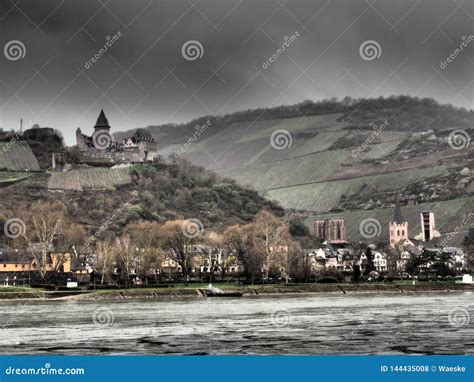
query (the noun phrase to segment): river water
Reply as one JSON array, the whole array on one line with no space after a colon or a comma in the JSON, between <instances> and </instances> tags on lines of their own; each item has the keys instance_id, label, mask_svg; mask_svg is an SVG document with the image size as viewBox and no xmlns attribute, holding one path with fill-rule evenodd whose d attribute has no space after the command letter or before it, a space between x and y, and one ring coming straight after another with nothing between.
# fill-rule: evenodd
<instances>
[{"instance_id":1,"label":"river water","mask_svg":"<svg viewBox=\"0 0 474 382\"><path fill-rule=\"evenodd\" d=\"M0 353L5 354L474 354L474 292L452 293L439 293L387 295L373 294L341 295L331 294L296 297L219 298L179 301L159 301L155 300L137 301L10 301L0 300Z\"/></svg>"}]
</instances>

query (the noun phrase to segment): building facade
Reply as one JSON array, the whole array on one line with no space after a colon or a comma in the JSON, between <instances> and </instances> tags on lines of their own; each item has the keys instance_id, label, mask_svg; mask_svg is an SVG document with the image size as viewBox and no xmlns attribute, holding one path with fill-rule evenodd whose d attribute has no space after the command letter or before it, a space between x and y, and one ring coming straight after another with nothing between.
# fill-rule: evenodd
<instances>
[{"instance_id":1,"label":"building facade","mask_svg":"<svg viewBox=\"0 0 474 382\"><path fill-rule=\"evenodd\" d=\"M103 110L100 113L94 128L94 133L90 136L83 134L79 127L76 131L76 146L82 158L94 161L102 161L115 163L126 162L143 162L154 161L157 157L157 145L154 139L148 131L144 129L137 129L133 135L124 139L120 142L114 141L113 136L110 132L111 128Z\"/></svg>"},{"instance_id":2,"label":"building facade","mask_svg":"<svg viewBox=\"0 0 474 382\"><path fill-rule=\"evenodd\" d=\"M404 219L401 208L399 200L397 200L394 213L394 217L393 221L389 222L389 228L390 246L395 247L400 241L405 242L408 238L408 222Z\"/></svg>"},{"instance_id":3,"label":"building facade","mask_svg":"<svg viewBox=\"0 0 474 382\"><path fill-rule=\"evenodd\" d=\"M326 241L330 243L346 243L345 234L345 225L343 219L327 219L323 220L315 220L314 223L315 232L315 236L323 242Z\"/></svg>"}]
</instances>

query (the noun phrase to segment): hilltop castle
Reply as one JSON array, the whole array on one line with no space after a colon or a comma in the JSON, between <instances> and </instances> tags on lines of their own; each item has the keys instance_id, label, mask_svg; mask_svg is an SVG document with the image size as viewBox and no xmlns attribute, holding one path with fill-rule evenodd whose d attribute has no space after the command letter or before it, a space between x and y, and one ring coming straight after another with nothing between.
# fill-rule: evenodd
<instances>
[{"instance_id":1,"label":"hilltop castle","mask_svg":"<svg viewBox=\"0 0 474 382\"><path fill-rule=\"evenodd\" d=\"M148 131L144 129L137 129L132 136L124 139L120 142L116 142L110 132L111 127L102 109L94 127L94 132L92 136L88 136L82 133L81 129L77 127L76 134L76 140L77 148L80 153L82 158L96 161L123 162L143 162L152 161L157 158L157 145L154 139Z\"/></svg>"}]
</instances>

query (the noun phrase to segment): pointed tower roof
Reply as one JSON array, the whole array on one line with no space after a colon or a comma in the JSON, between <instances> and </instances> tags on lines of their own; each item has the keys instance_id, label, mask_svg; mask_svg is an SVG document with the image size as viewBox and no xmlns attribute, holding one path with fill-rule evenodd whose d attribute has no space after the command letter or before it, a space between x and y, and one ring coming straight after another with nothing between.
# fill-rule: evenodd
<instances>
[{"instance_id":1,"label":"pointed tower roof","mask_svg":"<svg viewBox=\"0 0 474 382\"><path fill-rule=\"evenodd\" d=\"M406 221L403 216L400 203L399 198L397 198L394 213L394 222L396 222L398 224L404 223Z\"/></svg>"},{"instance_id":2,"label":"pointed tower roof","mask_svg":"<svg viewBox=\"0 0 474 382\"><path fill-rule=\"evenodd\" d=\"M98 118L94 128L97 129L110 129L110 126L108 121L103 110L101 110L101 111Z\"/></svg>"}]
</instances>

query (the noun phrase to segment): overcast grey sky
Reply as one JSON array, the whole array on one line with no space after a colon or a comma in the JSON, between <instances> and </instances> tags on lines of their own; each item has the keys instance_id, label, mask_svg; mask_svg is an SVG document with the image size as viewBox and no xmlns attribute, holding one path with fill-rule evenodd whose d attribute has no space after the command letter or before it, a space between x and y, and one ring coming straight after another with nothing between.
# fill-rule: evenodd
<instances>
[{"instance_id":1,"label":"overcast grey sky","mask_svg":"<svg viewBox=\"0 0 474 382\"><path fill-rule=\"evenodd\" d=\"M184 122L194 117L212 113L222 114L243 109L272 106L333 97L373 97L381 95L403 94L435 98L440 102L473 108L473 86L474 40L441 69L440 64L463 42L462 37L473 35L473 1L445 0L310 0L260 0L152 1L98 0L65 1L59 0L19 1L2 0L0 4L0 25L2 49L15 39L24 44L24 57L15 56L15 51L4 52L0 59L0 127L17 128L19 119L59 129L69 145L74 143L74 131L79 125L86 133L90 132L101 108L105 110L113 131L171 122ZM189 40L198 40L203 46L202 56L190 61L183 57L182 45ZM371 60L362 58L359 49L366 40L374 40L381 48L380 55ZM261 65L292 35L284 53L267 65ZM94 63L86 64L96 53L101 57ZM110 45L104 54L98 54L108 40Z\"/></svg>"}]
</instances>

